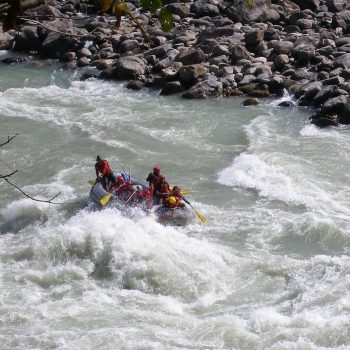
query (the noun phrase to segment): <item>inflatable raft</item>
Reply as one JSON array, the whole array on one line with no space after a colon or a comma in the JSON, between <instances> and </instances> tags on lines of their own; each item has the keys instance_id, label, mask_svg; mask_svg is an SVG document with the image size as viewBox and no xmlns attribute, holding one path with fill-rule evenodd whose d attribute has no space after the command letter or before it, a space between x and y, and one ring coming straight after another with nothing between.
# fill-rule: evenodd
<instances>
[{"instance_id":1,"label":"inflatable raft","mask_svg":"<svg viewBox=\"0 0 350 350\"><path fill-rule=\"evenodd\" d=\"M187 224L193 220L194 216L192 211L186 206L182 208L178 208L174 210L163 208L159 205L155 205L149 212L154 214L159 222L163 224L170 225L183 226ZM96 182L92 187L90 191L90 198L94 201L102 206L109 204L118 203L123 204L115 194L109 192L102 186L102 182ZM143 190L148 190L149 186L147 182L131 177L131 181L134 186L142 186ZM115 173L116 176L122 175L119 173Z\"/></svg>"}]
</instances>

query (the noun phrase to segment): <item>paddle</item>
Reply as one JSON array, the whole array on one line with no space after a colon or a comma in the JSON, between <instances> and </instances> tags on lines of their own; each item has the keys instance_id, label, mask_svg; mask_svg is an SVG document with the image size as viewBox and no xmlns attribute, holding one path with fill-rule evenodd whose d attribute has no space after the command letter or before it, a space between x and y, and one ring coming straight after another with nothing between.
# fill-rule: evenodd
<instances>
[{"instance_id":1,"label":"paddle","mask_svg":"<svg viewBox=\"0 0 350 350\"><path fill-rule=\"evenodd\" d=\"M188 188L184 188L180 190L181 195L185 195L189 194L190 190ZM169 189L170 187L170 192L172 192L173 188L173 187L170 186Z\"/></svg>"},{"instance_id":2,"label":"paddle","mask_svg":"<svg viewBox=\"0 0 350 350\"><path fill-rule=\"evenodd\" d=\"M200 213L188 202L187 202L194 211L202 223L206 224L207 222L206 218Z\"/></svg>"},{"instance_id":3,"label":"paddle","mask_svg":"<svg viewBox=\"0 0 350 350\"><path fill-rule=\"evenodd\" d=\"M107 195L100 200L99 203L103 206L105 206L109 201L112 196L113 195L109 194Z\"/></svg>"},{"instance_id":4,"label":"paddle","mask_svg":"<svg viewBox=\"0 0 350 350\"><path fill-rule=\"evenodd\" d=\"M136 189L130 196L125 203L125 204L129 204L128 203L135 194L137 191Z\"/></svg>"}]
</instances>

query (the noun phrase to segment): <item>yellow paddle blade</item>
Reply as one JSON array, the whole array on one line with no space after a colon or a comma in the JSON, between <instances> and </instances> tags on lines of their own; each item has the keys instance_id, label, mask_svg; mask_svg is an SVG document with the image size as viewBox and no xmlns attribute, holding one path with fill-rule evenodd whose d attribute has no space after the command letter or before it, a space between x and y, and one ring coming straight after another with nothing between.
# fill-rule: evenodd
<instances>
[{"instance_id":1,"label":"yellow paddle blade","mask_svg":"<svg viewBox=\"0 0 350 350\"><path fill-rule=\"evenodd\" d=\"M95 184L95 180L88 180L88 184L92 186Z\"/></svg>"},{"instance_id":2,"label":"yellow paddle blade","mask_svg":"<svg viewBox=\"0 0 350 350\"><path fill-rule=\"evenodd\" d=\"M103 206L105 206L108 202L110 199L112 195L110 194L107 195L100 200L100 204Z\"/></svg>"},{"instance_id":3,"label":"yellow paddle blade","mask_svg":"<svg viewBox=\"0 0 350 350\"><path fill-rule=\"evenodd\" d=\"M180 190L180 192L182 195L186 195L189 194L190 190L188 188L184 188ZM173 187L170 186L169 189L170 187L170 192L174 191L173 190Z\"/></svg>"},{"instance_id":4,"label":"yellow paddle blade","mask_svg":"<svg viewBox=\"0 0 350 350\"><path fill-rule=\"evenodd\" d=\"M200 220L202 223L206 224L207 222L206 218L200 213L196 210L194 209L195 212L197 216Z\"/></svg>"}]
</instances>

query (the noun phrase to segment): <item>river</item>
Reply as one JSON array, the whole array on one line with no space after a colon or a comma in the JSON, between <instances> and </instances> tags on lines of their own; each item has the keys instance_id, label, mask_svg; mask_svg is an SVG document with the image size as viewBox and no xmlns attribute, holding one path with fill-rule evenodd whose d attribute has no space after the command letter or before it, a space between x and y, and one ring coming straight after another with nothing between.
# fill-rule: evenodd
<instances>
[{"instance_id":1,"label":"river","mask_svg":"<svg viewBox=\"0 0 350 350\"><path fill-rule=\"evenodd\" d=\"M307 122L310 112L306 109L277 107L279 101L263 100L260 106L242 107L242 98L188 101L178 96L162 97L155 90L129 91L123 83L92 80L81 82L74 71L65 71L56 67L38 68L1 65L0 70L0 142L19 132L17 137L0 149L0 169L3 174L19 169L10 179L34 197L49 198L61 191L58 200L67 204L52 205L32 201L2 181L0 212L0 349L110 350L115 349L196 349L279 350L350 349L350 190L350 140L349 127L318 129ZM170 184L190 188L188 198L196 209L208 219L206 226L198 220L183 228L164 226L136 209L131 216L111 207L100 210L90 201L88 180L93 179L96 154L108 159L114 170L124 170L139 178L145 178L154 165L159 165Z\"/></svg>"}]
</instances>

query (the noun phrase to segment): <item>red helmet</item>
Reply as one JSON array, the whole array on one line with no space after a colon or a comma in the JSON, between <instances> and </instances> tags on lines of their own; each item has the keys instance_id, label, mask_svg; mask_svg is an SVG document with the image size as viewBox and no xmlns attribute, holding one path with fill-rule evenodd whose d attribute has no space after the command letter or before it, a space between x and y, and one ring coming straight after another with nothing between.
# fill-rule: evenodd
<instances>
[{"instance_id":1,"label":"red helmet","mask_svg":"<svg viewBox=\"0 0 350 350\"><path fill-rule=\"evenodd\" d=\"M117 182L119 183L123 183L124 181L123 177L122 176L118 176L117 178Z\"/></svg>"},{"instance_id":2,"label":"red helmet","mask_svg":"<svg viewBox=\"0 0 350 350\"><path fill-rule=\"evenodd\" d=\"M125 182L125 186L128 187L130 187L132 184L132 182L128 180Z\"/></svg>"},{"instance_id":3,"label":"red helmet","mask_svg":"<svg viewBox=\"0 0 350 350\"><path fill-rule=\"evenodd\" d=\"M153 172L155 173L159 173L160 171L160 167L157 166L153 168Z\"/></svg>"},{"instance_id":4,"label":"red helmet","mask_svg":"<svg viewBox=\"0 0 350 350\"><path fill-rule=\"evenodd\" d=\"M151 193L149 190L144 190L143 193L144 198L145 197L149 197Z\"/></svg>"}]
</instances>

